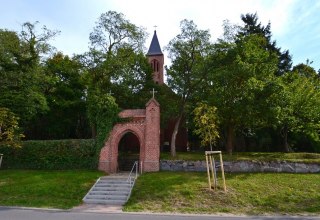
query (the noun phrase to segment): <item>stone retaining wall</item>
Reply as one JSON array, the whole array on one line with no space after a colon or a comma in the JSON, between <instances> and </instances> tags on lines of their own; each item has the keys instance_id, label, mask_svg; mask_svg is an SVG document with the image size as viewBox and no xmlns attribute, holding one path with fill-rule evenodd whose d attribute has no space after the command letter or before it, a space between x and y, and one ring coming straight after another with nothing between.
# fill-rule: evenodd
<instances>
[{"instance_id":1,"label":"stone retaining wall","mask_svg":"<svg viewBox=\"0 0 320 220\"><path fill-rule=\"evenodd\" d=\"M225 172L274 172L297 173L320 173L320 164L314 164L300 163L280 161L261 162L259 161L235 161L231 162L225 161L224 164L224 168ZM193 171L197 172L206 171L206 161L187 161L177 160L173 161L169 160L160 160L160 170L165 171ZM216 162L216 165L219 165L221 163Z\"/></svg>"}]
</instances>

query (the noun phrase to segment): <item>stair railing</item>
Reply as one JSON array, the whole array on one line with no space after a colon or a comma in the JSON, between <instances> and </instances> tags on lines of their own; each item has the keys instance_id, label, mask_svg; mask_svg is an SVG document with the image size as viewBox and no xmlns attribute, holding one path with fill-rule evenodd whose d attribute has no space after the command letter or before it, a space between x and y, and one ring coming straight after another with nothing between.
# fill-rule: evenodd
<instances>
[{"instance_id":1,"label":"stair railing","mask_svg":"<svg viewBox=\"0 0 320 220\"><path fill-rule=\"evenodd\" d=\"M130 191L128 197L129 198L131 194L132 189L136 179L137 179L138 173L138 161L135 161L129 174L127 181L128 182L130 183Z\"/></svg>"},{"instance_id":2,"label":"stair railing","mask_svg":"<svg viewBox=\"0 0 320 220\"><path fill-rule=\"evenodd\" d=\"M3 154L0 154L0 169L1 167L1 166Z\"/></svg>"}]
</instances>

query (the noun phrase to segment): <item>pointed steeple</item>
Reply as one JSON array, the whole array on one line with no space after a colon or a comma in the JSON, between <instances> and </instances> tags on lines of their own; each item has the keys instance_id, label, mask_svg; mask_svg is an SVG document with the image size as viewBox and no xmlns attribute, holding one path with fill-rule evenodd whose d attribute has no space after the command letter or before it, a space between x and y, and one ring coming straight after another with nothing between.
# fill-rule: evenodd
<instances>
[{"instance_id":1,"label":"pointed steeple","mask_svg":"<svg viewBox=\"0 0 320 220\"><path fill-rule=\"evenodd\" d=\"M164 70L164 56L161 50L157 35L155 29L154 33L149 49L148 53L147 54L148 60L151 66L153 71L152 76L153 74L153 81L157 84L161 85L164 84L164 78L163 74Z\"/></svg>"},{"instance_id":2,"label":"pointed steeple","mask_svg":"<svg viewBox=\"0 0 320 220\"><path fill-rule=\"evenodd\" d=\"M161 50L159 42L157 36L156 31L155 29L154 33L149 49L147 55L163 55L162 51Z\"/></svg>"}]
</instances>

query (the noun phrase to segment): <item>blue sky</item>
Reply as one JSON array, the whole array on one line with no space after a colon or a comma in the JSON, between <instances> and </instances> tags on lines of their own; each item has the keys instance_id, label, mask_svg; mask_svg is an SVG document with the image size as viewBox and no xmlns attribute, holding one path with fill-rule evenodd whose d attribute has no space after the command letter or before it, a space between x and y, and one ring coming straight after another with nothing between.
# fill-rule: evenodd
<instances>
[{"instance_id":1,"label":"blue sky","mask_svg":"<svg viewBox=\"0 0 320 220\"><path fill-rule=\"evenodd\" d=\"M293 64L305 63L307 59L313 61L312 65L316 70L320 69L320 0L314 0L200 0L165 0L159 1L139 0L44 0L1 0L0 28L21 31L21 24L27 21L34 22L39 20L40 25L45 25L50 29L56 29L61 31L60 35L50 42L59 50L68 55L83 53L88 50L89 35L101 13L111 10L123 13L134 24L145 27L150 35L146 43L146 49L149 46L154 28L157 24L157 34L162 47L166 46L170 40L179 33L179 24L182 19L193 19L200 29L209 29L212 36L213 41L222 34L222 23L226 18L232 23L241 24L240 14L257 12L261 22L265 25L270 21L273 35L273 39L277 41L277 45L284 49L288 49L293 57Z\"/></svg>"}]
</instances>

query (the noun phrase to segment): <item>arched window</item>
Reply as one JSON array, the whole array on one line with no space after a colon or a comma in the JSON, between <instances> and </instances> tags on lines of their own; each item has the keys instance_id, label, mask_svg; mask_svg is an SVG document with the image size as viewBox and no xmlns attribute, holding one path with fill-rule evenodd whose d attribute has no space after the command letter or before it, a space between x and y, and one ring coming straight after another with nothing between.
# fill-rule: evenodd
<instances>
[{"instance_id":1,"label":"arched window","mask_svg":"<svg viewBox=\"0 0 320 220\"><path fill-rule=\"evenodd\" d=\"M155 59L154 58L151 62L151 66L153 70L153 72L158 72L159 70L159 61Z\"/></svg>"}]
</instances>

